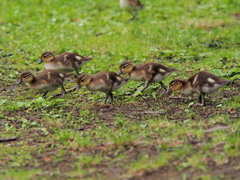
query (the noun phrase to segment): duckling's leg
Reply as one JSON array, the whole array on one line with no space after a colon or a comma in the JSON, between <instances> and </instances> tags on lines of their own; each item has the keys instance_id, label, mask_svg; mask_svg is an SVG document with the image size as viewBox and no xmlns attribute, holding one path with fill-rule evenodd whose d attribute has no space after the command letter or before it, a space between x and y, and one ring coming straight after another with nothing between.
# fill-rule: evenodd
<instances>
[{"instance_id":1,"label":"duckling's leg","mask_svg":"<svg viewBox=\"0 0 240 180\"><path fill-rule=\"evenodd\" d=\"M146 81L145 85L141 91L142 92L147 88L152 81L152 77L149 81Z\"/></svg>"},{"instance_id":2,"label":"duckling's leg","mask_svg":"<svg viewBox=\"0 0 240 180\"><path fill-rule=\"evenodd\" d=\"M63 85L63 83L59 84L61 85L62 91L62 95L63 97L66 93L65 89Z\"/></svg>"},{"instance_id":3,"label":"duckling's leg","mask_svg":"<svg viewBox=\"0 0 240 180\"><path fill-rule=\"evenodd\" d=\"M132 12L132 19L131 17L130 21L133 21L136 17L138 13L136 10L133 14Z\"/></svg>"},{"instance_id":4,"label":"duckling's leg","mask_svg":"<svg viewBox=\"0 0 240 180\"><path fill-rule=\"evenodd\" d=\"M44 98L48 92L48 89L47 92L46 90L42 96Z\"/></svg>"},{"instance_id":5,"label":"duckling's leg","mask_svg":"<svg viewBox=\"0 0 240 180\"><path fill-rule=\"evenodd\" d=\"M165 90L166 92L167 90L167 86L163 84L162 80L160 83L161 85Z\"/></svg>"},{"instance_id":6,"label":"duckling's leg","mask_svg":"<svg viewBox=\"0 0 240 180\"><path fill-rule=\"evenodd\" d=\"M79 74L79 70L82 70L80 69L79 69L75 67L76 68L74 68L77 74L78 76Z\"/></svg>"},{"instance_id":7,"label":"duckling's leg","mask_svg":"<svg viewBox=\"0 0 240 180\"><path fill-rule=\"evenodd\" d=\"M199 102L198 102L201 106L205 106L205 101L204 94L200 94L199 97Z\"/></svg>"},{"instance_id":8,"label":"duckling's leg","mask_svg":"<svg viewBox=\"0 0 240 180\"><path fill-rule=\"evenodd\" d=\"M113 93L111 91L110 96L110 100L111 98L110 103L111 103L115 102L114 101Z\"/></svg>"},{"instance_id":9,"label":"duckling's leg","mask_svg":"<svg viewBox=\"0 0 240 180\"><path fill-rule=\"evenodd\" d=\"M132 16L128 21L128 23L129 23L135 19L138 13L137 11L136 11L132 13L131 12Z\"/></svg>"},{"instance_id":10,"label":"duckling's leg","mask_svg":"<svg viewBox=\"0 0 240 180\"><path fill-rule=\"evenodd\" d=\"M201 103L204 107L206 105L205 102L205 98L203 93L202 98L202 103Z\"/></svg>"},{"instance_id":11,"label":"duckling's leg","mask_svg":"<svg viewBox=\"0 0 240 180\"><path fill-rule=\"evenodd\" d=\"M108 92L110 93L106 93L106 97L104 103L105 101L105 105L109 96L110 96L110 103L113 103L114 102L114 98L112 92Z\"/></svg>"}]
</instances>

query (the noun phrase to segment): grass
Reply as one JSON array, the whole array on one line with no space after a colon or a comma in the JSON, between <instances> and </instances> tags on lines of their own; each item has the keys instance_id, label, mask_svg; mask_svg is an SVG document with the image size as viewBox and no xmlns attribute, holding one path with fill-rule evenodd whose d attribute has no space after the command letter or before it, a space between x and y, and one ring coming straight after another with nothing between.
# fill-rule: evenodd
<instances>
[{"instance_id":1,"label":"grass","mask_svg":"<svg viewBox=\"0 0 240 180\"><path fill-rule=\"evenodd\" d=\"M25 0L13 1L2 0L0 6L0 126L1 138L10 137L18 137L17 141L0 143L0 179L136 179L141 178L148 179L238 179L240 167L239 155L240 139L239 123L240 111L239 97L240 73L240 33L239 3L237 0L207 1L182 0L158 1L142 1L145 6L136 19L129 23L130 15L119 8L118 1L100 0L71 1L57 0L52 1L40 0L29 1ZM15 87L19 74L24 70L30 70L37 74L44 66L36 64L43 51L53 51L57 53L69 51L78 53L85 56L92 55L94 59L83 67L82 71L91 74L106 70L118 72L120 63L127 59L136 64L150 61L159 62L179 70L163 81L166 85L173 79L178 77L186 78L201 70L207 70L225 79L233 80L232 84L207 97L208 106L204 107L196 107L192 104L197 100L195 96L189 99L172 99L164 95L158 94L159 84L153 84L140 96L141 83L131 81L113 94L117 97L114 105L103 104L105 95L101 93L92 93L83 88L77 92L70 93L60 98L41 98L41 93L27 88L27 86ZM67 88L76 87L75 82L66 84ZM205 132L219 126L228 128ZM57 93L60 89L48 95ZM138 90L133 93L134 87Z\"/></svg>"}]
</instances>

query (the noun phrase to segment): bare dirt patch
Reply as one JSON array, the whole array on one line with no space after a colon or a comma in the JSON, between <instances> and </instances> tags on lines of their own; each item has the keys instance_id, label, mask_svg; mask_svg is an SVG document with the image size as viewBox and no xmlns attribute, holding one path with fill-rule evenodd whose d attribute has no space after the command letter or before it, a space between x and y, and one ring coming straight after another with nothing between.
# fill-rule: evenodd
<instances>
[{"instance_id":1,"label":"bare dirt patch","mask_svg":"<svg viewBox=\"0 0 240 180\"><path fill-rule=\"evenodd\" d=\"M151 117L161 119L167 117L170 121L174 121L177 123L181 123L190 119L197 121L202 121L206 122L203 128L206 130L219 127L227 127L228 124L218 122L211 124L209 120L217 115L225 114L229 115L230 119L233 121L240 117L240 108L231 108L229 107L223 108L219 105L223 98L228 99L240 95L239 88L240 85L239 80L232 85L230 90L219 90L216 94L207 96L207 106L203 107L195 106L188 106L193 101L197 99L188 99L176 95L171 98L164 95L154 98L147 94L142 95L137 102L132 102L122 103L120 99L124 97L118 97L120 103L116 104L106 104L89 102L87 107L84 103L81 109L74 106L72 103L81 103L85 100L79 98L74 102L70 102L70 104L64 108L62 114L70 113L80 128L76 130L85 132L93 130L98 127L98 124L103 122L106 126L111 127L116 126L116 118L123 117L128 118L130 124L136 121L143 122L147 120ZM127 170L126 164L133 162L137 159L144 153L153 159L158 153L158 148L159 142L148 144L136 141L135 144L126 144L120 147L113 144L104 144L86 148L72 148L64 146L60 148L61 143L55 140L51 140L50 136L54 133L45 118L41 116L42 110L29 110L24 108L14 111L5 112L4 118L1 118L1 127L0 131L4 131L3 125L7 123L20 130L22 129L22 123L19 119L24 118L31 122L37 122L38 126L28 127L17 141L10 143L12 147L19 146L18 142L23 142L33 147L43 147L42 152L34 152L30 154L36 159L39 165L25 166L25 168L40 168L46 171L50 171L57 168L59 172L64 173L68 172L77 167L73 164L77 162L77 156L85 152L91 156L99 154L106 158L99 164L92 164L91 167L98 169L91 175L83 175L81 178L94 177L100 175L104 177L123 177ZM181 179L183 174L186 174L186 177L190 178L208 174L198 169L189 169L187 168L180 171L176 168L181 161L172 159L167 166L162 167L155 169L138 171L127 175L129 179ZM210 175L235 179L240 176L238 167L240 162L238 159L229 159L224 165L217 165L212 158L206 159L207 168L211 169ZM200 140L190 134L186 134L188 141L169 142L169 147L173 147L180 144L192 144L197 151L201 150L201 145L205 142L211 141L211 136L208 135L209 132L205 132L205 136ZM89 110L89 123L85 123L77 120L82 117L81 110ZM217 144L211 151L216 153L220 153L224 151L223 144ZM119 160L115 163L110 160L116 158L120 153L124 153L127 159ZM44 113L49 113L55 109L55 106L44 109ZM58 150L66 151L58 161ZM11 99L12 95L10 91L1 91L5 96L8 92ZM51 177L56 177L64 179L69 177L60 177L54 173ZM66 123L62 126L66 126L73 131L72 126ZM48 134L41 129L43 127L47 129ZM10 162L4 162L5 166ZM89 167L82 167L87 170ZM80 175L75 177L80 179Z\"/></svg>"}]
</instances>

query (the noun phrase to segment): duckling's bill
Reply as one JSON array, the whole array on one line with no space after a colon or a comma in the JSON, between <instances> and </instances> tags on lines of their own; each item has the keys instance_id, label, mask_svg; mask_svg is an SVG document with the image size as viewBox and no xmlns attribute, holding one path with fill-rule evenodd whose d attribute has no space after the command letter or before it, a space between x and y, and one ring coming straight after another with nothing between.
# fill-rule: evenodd
<instances>
[{"instance_id":1,"label":"duckling's bill","mask_svg":"<svg viewBox=\"0 0 240 180\"><path fill-rule=\"evenodd\" d=\"M75 88L75 90L79 90L82 86L81 85L77 85Z\"/></svg>"},{"instance_id":2,"label":"duckling's bill","mask_svg":"<svg viewBox=\"0 0 240 180\"><path fill-rule=\"evenodd\" d=\"M17 82L16 86L17 84L17 86L23 83L23 82L20 78Z\"/></svg>"},{"instance_id":3,"label":"duckling's bill","mask_svg":"<svg viewBox=\"0 0 240 180\"><path fill-rule=\"evenodd\" d=\"M38 64L40 64L44 61L41 59L40 59L38 60Z\"/></svg>"},{"instance_id":4,"label":"duckling's bill","mask_svg":"<svg viewBox=\"0 0 240 180\"><path fill-rule=\"evenodd\" d=\"M173 94L172 93L172 90L169 88L166 93L169 95Z\"/></svg>"},{"instance_id":5,"label":"duckling's bill","mask_svg":"<svg viewBox=\"0 0 240 180\"><path fill-rule=\"evenodd\" d=\"M120 70L120 72L119 70L117 74L120 75L124 73Z\"/></svg>"}]
</instances>

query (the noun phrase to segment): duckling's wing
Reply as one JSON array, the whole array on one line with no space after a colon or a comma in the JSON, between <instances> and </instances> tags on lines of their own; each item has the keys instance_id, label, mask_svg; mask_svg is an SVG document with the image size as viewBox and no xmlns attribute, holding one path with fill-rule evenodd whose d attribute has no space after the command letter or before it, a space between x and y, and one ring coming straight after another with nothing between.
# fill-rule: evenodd
<instances>
[{"instance_id":1,"label":"duckling's wing","mask_svg":"<svg viewBox=\"0 0 240 180\"><path fill-rule=\"evenodd\" d=\"M199 79L198 81L202 84L208 84L210 86L216 83L219 84L221 84L221 79L215 75L211 73L205 72L200 72L199 75L198 79Z\"/></svg>"},{"instance_id":2,"label":"duckling's wing","mask_svg":"<svg viewBox=\"0 0 240 180\"><path fill-rule=\"evenodd\" d=\"M151 75L151 76L156 74L158 72L154 65L152 64L154 63L144 63L146 64L137 65L135 66L135 70L140 71L142 71L143 70L146 74Z\"/></svg>"},{"instance_id":3,"label":"duckling's wing","mask_svg":"<svg viewBox=\"0 0 240 180\"><path fill-rule=\"evenodd\" d=\"M119 79L120 78L123 78L121 77L116 73L114 72L108 72L107 74L108 78L108 82L112 84L115 82L117 82ZM118 78L116 77L120 77Z\"/></svg>"},{"instance_id":4,"label":"duckling's wing","mask_svg":"<svg viewBox=\"0 0 240 180\"><path fill-rule=\"evenodd\" d=\"M189 80L191 83L192 87L198 89L200 92L205 93L209 93L214 91L220 87L222 86L222 82L220 78L213 74L206 72L201 72L191 77Z\"/></svg>"},{"instance_id":5,"label":"duckling's wing","mask_svg":"<svg viewBox=\"0 0 240 180\"><path fill-rule=\"evenodd\" d=\"M55 62L60 62L62 65L67 66L76 67L80 65L81 64L84 57L75 53L63 53L59 55L55 58Z\"/></svg>"},{"instance_id":6,"label":"duckling's wing","mask_svg":"<svg viewBox=\"0 0 240 180\"><path fill-rule=\"evenodd\" d=\"M73 53L69 53L66 57L67 60L72 63L73 66L76 66L76 62L78 64L81 64L84 58L83 56Z\"/></svg>"},{"instance_id":7,"label":"duckling's wing","mask_svg":"<svg viewBox=\"0 0 240 180\"><path fill-rule=\"evenodd\" d=\"M149 71L150 76L151 75L155 75L159 73L163 74L168 73L172 71L171 69L161 64L157 63L150 63L148 64L149 70L151 66L151 71Z\"/></svg>"},{"instance_id":8,"label":"duckling's wing","mask_svg":"<svg viewBox=\"0 0 240 180\"><path fill-rule=\"evenodd\" d=\"M37 77L38 80L40 81L44 81L50 83L54 83L58 84L63 82L65 78L66 78L72 75L71 73L67 74L63 72L56 70L50 69L48 70L42 71Z\"/></svg>"},{"instance_id":9,"label":"duckling's wing","mask_svg":"<svg viewBox=\"0 0 240 180\"><path fill-rule=\"evenodd\" d=\"M197 74L193 75L192 77L190 77L188 81L190 82L191 86L194 86L192 87L199 85L199 74Z\"/></svg>"}]
</instances>

